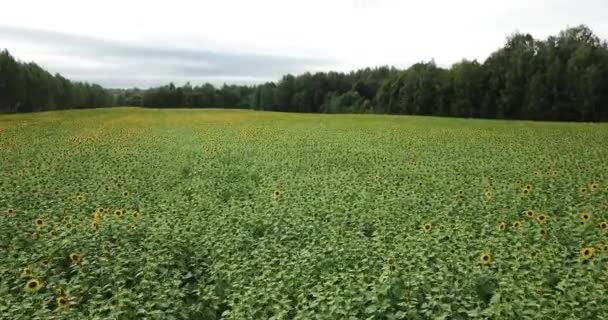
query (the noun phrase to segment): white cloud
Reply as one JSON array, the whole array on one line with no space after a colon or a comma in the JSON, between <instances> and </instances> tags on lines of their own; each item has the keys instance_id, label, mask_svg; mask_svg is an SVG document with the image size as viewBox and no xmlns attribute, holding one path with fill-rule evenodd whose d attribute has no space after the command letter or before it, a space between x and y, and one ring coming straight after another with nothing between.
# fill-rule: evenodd
<instances>
[{"instance_id":1,"label":"white cloud","mask_svg":"<svg viewBox=\"0 0 608 320\"><path fill-rule=\"evenodd\" d=\"M539 1L517 0L508 1L476 0L445 1L433 0L418 1L380 0L308 0L304 1L270 0L217 0L129 1L121 0L87 1L62 0L48 1L19 0L3 3L0 19L2 25L71 34L118 43L126 43L134 47L173 48L233 53L245 55L264 54L275 56L303 57L334 62L328 69L346 70L367 66L390 64L404 67L419 61L434 58L437 63L445 66L464 58L484 59L490 53L502 45L507 35L517 30L532 33L537 39L555 34L569 25L588 24L601 38L608 38L608 2L604 0L549 0ZM88 68L109 62L103 59L104 51L77 55L78 65L66 64L72 57L59 58L54 45L61 45L60 40L42 45L37 43L4 38L0 34L0 44L22 59L41 61L43 66L54 72L63 72L67 77L82 65L81 77L89 71L100 72L100 68ZM281 73L302 72L301 66L281 65ZM101 74L90 73L90 77L108 79L105 84L111 83L112 75L105 72ZM183 74L175 73L157 81L182 80ZM123 59L120 63L137 63ZM244 79L242 73L233 77ZM201 73L198 78L209 77ZM275 76L271 73L261 77ZM121 75L117 74L117 83Z\"/></svg>"}]
</instances>

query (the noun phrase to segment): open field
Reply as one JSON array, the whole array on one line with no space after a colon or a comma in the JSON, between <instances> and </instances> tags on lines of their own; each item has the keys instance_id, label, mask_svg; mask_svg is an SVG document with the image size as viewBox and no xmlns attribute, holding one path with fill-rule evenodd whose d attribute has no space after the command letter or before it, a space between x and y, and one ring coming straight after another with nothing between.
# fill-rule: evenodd
<instances>
[{"instance_id":1,"label":"open field","mask_svg":"<svg viewBox=\"0 0 608 320\"><path fill-rule=\"evenodd\" d=\"M608 124L541 123L366 115L320 115L238 111L153 110L120 108L0 116L0 318L5 319L325 319L461 319L473 318L512 319L599 319L608 317Z\"/></svg>"}]
</instances>

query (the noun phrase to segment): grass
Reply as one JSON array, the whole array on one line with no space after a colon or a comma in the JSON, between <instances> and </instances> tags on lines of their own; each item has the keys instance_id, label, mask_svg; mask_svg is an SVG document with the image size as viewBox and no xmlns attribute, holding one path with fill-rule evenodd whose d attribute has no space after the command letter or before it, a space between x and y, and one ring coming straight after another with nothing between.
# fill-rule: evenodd
<instances>
[{"instance_id":1,"label":"grass","mask_svg":"<svg viewBox=\"0 0 608 320\"><path fill-rule=\"evenodd\" d=\"M475 318L542 319L574 317L589 319L608 317L608 224L608 125L473 120L399 116L290 114L231 110L154 110L119 108L0 116L0 316L9 319L270 319L462 319Z\"/></svg>"}]
</instances>

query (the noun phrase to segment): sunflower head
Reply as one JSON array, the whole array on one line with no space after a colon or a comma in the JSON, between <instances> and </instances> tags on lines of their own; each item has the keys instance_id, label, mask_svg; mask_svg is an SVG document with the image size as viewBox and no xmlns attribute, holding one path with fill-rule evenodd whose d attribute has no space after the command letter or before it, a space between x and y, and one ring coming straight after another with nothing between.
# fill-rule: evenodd
<instances>
[{"instance_id":1,"label":"sunflower head","mask_svg":"<svg viewBox=\"0 0 608 320\"><path fill-rule=\"evenodd\" d=\"M390 263L388 267L388 271L391 273L394 273L398 271L398 267L397 267L396 263L392 262L394 263Z\"/></svg>"},{"instance_id":2,"label":"sunflower head","mask_svg":"<svg viewBox=\"0 0 608 320\"><path fill-rule=\"evenodd\" d=\"M523 212L524 216L525 216L529 218L530 218L534 217L534 211L532 210L526 210Z\"/></svg>"},{"instance_id":3,"label":"sunflower head","mask_svg":"<svg viewBox=\"0 0 608 320\"><path fill-rule=\"evenodd\" d=\"M587 193L587 189L584 185L583 187L580 187L579 190L580 193L583 194Z\"/></svg>"},{"instance_id":4,"label":"sunflower head","mask_svg":"<svg viewBox=\"0 0 608 320\"><path fill-rule=\"evenodd\" d=\"M77 194L76 200L79 202L83 202L85 199L84 195L80 194L78 196Z\"/></svg>"},{"instance_id":5,"label":"sunflower head","mask_svg":"<svg viewBox=\"0 0 608 320\"><path fill-rule=\"evenodd\" d=\"M500 231L504 231L506 228L506 224L503 222L501 222L498 226L498 230Z\"/></svg>"},{"instance_id":6,"label":"sunflower head","mask_svg":"<svg viewBox=\"0 0 608 320\"><path fill-rule=\"evenodd\" d=\"M114 212L114 216L118 218L120 218L122 215L122 211L120 210L115 210Z\"/></svg>"},{"instance_id":7,"label":"sunflower head","mask_svg":"<svg viewBox=\"0 0 608 320\"><path fill-rule=\"evenodd\" d=\"M547 233L545 229L539 229L539 233L541 236L545 236Z\"/></svg>"},{"instance_id":8,"label":"sunflower head","mask_svg":"<svg viewBox=\"0 0 608 320\"><path fill-rule=\"evenodd\" d=\"M34 222L36 226L36 227L40 228L44 226L44 220L41 218L37 218Z\"/></svg>"},{"instance_id":9,"label":"sunflower head","mask_svg":"<svg viewBox=\"0 0 608 320\"><path fill-rule=\"evenodd\" d=\"M584 260L588 260L592 258L593 256L593 248L587 247L580 249L580 252L581 256Z\"/></svg>"},{"instance_id":10,"label":"sunflower head","mask_svg":"<svg viewBox=\"0 0 608 320\"><path fill-rule=\"evenodd\" d=\"M512 225L513 227L513 228L517 229L521 227L521 222L519 221L514 221Z\"/></svg>"},{"instance_id":11,"label":"sunflower head","mask_svg":"<svg viewBox=\"0 0 608 320\"><path fill-rule=\"evenodd\" d=\"M30 266L26 266L28 267L23 268L23 273L22 271L23 276L28 277L32 277L33 272L31 267Z\"/></svg>"},{"instance_id":12,"label":"sunflower head","mask_svg":"<svg viewBox=\"0 0 608 320\"><path fill-rule=\"evenodd\" d=\"M6 212L7 212L7 215L12 217L13 216L14 216L16 212L15 209L11 208L8 208Z\"/></svg>"},{"instance_id":13,"label":"sunflower head","mask_svg":"<svg viewBox=\"0 0 608 320\"><path fill-rule=\"evenodd\" d=\"M589 213L582 213L580 216L580 217L583 222L588 222L591 218L591 214Z\"/></svg>"},{"instance_id":14,"label":"sunflower head","mask_svg":"<svg viewBox=\"0 0 608 320\"><path fill-rule=\"evenodd\" d=\"M480 262L485 265L490 264L492 260L492 258L491 254L486 252L487 253L483 253L480 257Z\"/></svg>"},{"instance_id":15,"label":"sunflower head","mask_svg":"<svg viewBox=\"0 0 608 320\"><path fill-rule=\"evenodd\" d=\"M82 258L80 254L81 253L76 252L69 254L70 262L71 260L72 264L76 264L80 263Z\"/></svg>"},{"instance_id":16,"label":"sunflower head","mask_svg":"<svg viewBox=\"0 0 608 320\"><path fill-rule=\"evenodd\" d=\"M133 212L132 217L135 219L139 219L141 215L140 213L136 211L137 212Z\"/></svg>"},{"instance_id":17,"label":"sunflower head","mask_svg":"<svg viewBox=\"0 0 608 320\"><path fill-rule=\"evenodd\" d=\"M541 214L537 216L537 221L541 223L544 223L546 221L547 217L545 215Z\"/></svg>"},{"instance_id":18,"label":"sunflower head","mask_svg":"<svg viewBox=\"0 0 608 320\"><path fill-rule=\"evenodd\" d=\"M124 197L128 197L129 196L129 192L127 191L123 191L122 196Z\"/></svg>"},{"instance_id":19,"label":"sunflower head","mask_svg":"<svg viewBox=\"0 0 608 320\"><path fill-rule=\"evenodd\" d=\"M601 229L605 230L608 229L608 222L601 222L599 225Z\"/></svg>"},{"instance_id":20,"label":"sunflower head","mask_svg":"<svg viewBox=\"0 0 608 320\"><path fill-rule=\"evenodd\" d=\"M69 302L66 297L62 296L60 296L56 298L58 308L63 309L68 308L69 306Z\"/></svg>"},{"instance_id":21,"label":"sunflower head","mask_svg":"<svg viewBox=\"0 0 608 320\"><path fill-rule=\"evenodd\" d=\"M522 190L522 194L524 195L528 195L530 193L530 189L524 188Z\"/></svg>"},{"instance_id":22,"label":"sunflower head","mask_svg":"<svg viewBox=\"0 0 608 320\"><path fill-rule=\"evenodd\" d=\"M432 225L429 223L427 223L423 225L423 230L428 233L429 232L432 230Z\"/></svg>"},{"instance_id":23,"label":"sunflower head","mask_svg":"<svg viewBox=\"0 0 608 320\"><path fill-rule=\"evenodd\" d=\"M592 192L594 192L598 190L599 186L597 183L594 182L590 184L590 188Z\"/></svg>"},{"instance_id":24,"label":"sunflower head","mask_svg":"<svg viewBox=\"0 0 608 320\"><path fill-rule=\"evenodd\" d=\"M98 207L100 208L97 208L96 212L100 214L104 213L105 209L102 207Z\"/></svg>"},{"instance_id":25,"label":"sunflower head","mask_svg":"<svg viewBox=\"0 0 608 320\"><path fill-rule=\"evenodd\" d=\"M487 199L491 199L493 196L493 192L490 190L486 190L484 194Z\"/></svg>"},{"instance_id":26,"label":"sunflower head","mask_svg":"<svg viewBox=\"0 0 608 320\"><path fill-rule=\"evenodd\" d=\"M281 193L279 190L275 190L272 195L275 199L279 197Z\"/></svg>"},{"instance_id":27,"label":"sunflower head","mask_svg":"<svg viewBox=\"0 0 608 320\"><path fill-rule=\"evenodd\" d=\"M38 279L32 279L28 281L26 285L26 289L31 292L35 292L39 291L42 286L41 281Z\"/></svg>"}]
</instances>

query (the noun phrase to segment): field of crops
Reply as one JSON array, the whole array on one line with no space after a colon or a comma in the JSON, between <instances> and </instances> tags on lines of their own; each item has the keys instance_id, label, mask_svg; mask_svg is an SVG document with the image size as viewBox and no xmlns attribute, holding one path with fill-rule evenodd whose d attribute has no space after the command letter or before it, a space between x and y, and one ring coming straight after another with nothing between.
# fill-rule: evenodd
<instances>
[{"instance_id":1,"label":"field of crops","mask_svg":"<svg viewBox=\"0 0 608 320\"><path fill-rule=\"evenodd\" d=\"M364 115L313 115L239 111L149 110L123 108L0 116L0 319L289 319L600 319L608 316L608 125L568 124Z\"/></svg>"}]
</instances>

